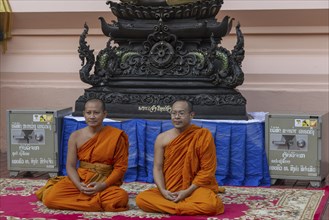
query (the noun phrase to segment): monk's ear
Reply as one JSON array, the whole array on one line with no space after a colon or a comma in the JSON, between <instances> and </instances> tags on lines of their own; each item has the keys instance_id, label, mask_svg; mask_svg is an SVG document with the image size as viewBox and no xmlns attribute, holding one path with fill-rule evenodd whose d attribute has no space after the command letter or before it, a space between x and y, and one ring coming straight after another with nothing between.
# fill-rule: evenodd
<instances>
[{"instance_id":1,"label":"monk's ear","mask_svg":"<svg viewBox=\"0 0 329 220\"><path fill-rule=\"evenodd\" d=\"M195 116L195 112L192 111L190 114L191 118L193 118Z\"/></svg>"}]
</instances>

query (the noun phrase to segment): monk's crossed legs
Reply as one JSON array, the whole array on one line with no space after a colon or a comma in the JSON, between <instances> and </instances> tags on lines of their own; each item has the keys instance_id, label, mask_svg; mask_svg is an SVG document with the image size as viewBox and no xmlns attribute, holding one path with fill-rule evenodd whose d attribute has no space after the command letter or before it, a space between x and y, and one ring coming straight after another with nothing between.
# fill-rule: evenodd
<instances>
[{"instance_id":1,"label":"monk's crossed legs","mask_svg":"<svg viewBox=\"0 0 329 220\"><path fill-rule=\"evenodd\" d=\"M215 215L220 214L224 212L224 206L221 200L212 190L205 188L200 187L193 192L190 196L182 201L175 203L164 198L158 189L151 189L143 192L137 195L136 200L136 204L143 210L147 212L154 212L167 213L175 215Z\"/></svg>"},{"instance_id":2,"label":"monk's crossed legs","mask_svg":"<svg viewBox=\"0 0 329 220\"><path fill-rule=\"evenodd\" d=\"M51 190L47 189L44 193L43 198L43 202L48 208L55 209L75 210L86 211L123 211L128 210L128 195L126 191L117 186L110 186L105 190L93 196L88 196L82 193L69 181L61 181L51 187Z\"/></svg>"}]
</instances>

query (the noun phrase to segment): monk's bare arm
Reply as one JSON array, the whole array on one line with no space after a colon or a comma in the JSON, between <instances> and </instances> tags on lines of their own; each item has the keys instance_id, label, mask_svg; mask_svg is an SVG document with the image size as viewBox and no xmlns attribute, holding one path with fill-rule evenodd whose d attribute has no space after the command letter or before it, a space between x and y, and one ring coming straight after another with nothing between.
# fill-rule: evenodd
<instances>
[{"instance_id":1,"label":"monk's bare arm","mask_svg":"<svg viewBox=\"0 0 329 220\"><path fill-rule=\"evenodd\" d=\"M77 145L78 131L73 133L72 133L69 139L68 144L68 150L67 157L66 168L68 176L78 189L81 190L80 178L78 174L76 169L77 159Z\"/></svg>"}]
</instances>

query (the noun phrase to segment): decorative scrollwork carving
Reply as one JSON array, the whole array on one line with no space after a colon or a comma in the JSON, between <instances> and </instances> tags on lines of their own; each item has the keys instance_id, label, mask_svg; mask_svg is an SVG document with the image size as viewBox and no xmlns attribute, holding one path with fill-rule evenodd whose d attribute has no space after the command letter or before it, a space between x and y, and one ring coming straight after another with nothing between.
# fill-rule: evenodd
<instances>
[{"instance_id":1,"label":"decorative scrollwork carving","mask_svg":"<svg viewBox=\"0 0 329 220\"><path fill-rule=\"evenodd\" d=\"M183 42L178 39L160 19L158 24L154 28L154 32L149 35L146 41L144 41L142 50L130 49L117 47L113 48L111 45L111 40L108 41L107 47L99 52L95 65L95 74L89 74L94 62L93 50L90 50L85 40L88 30L86 28L81 36L79 51L80 57L87 59L86 65L81 69L80 73L82 81L94 85L107 85L113 77L124 76L128 77L141 76L161 76L172 77L183 76L189 78L208 77L214 85L218 87L233 88L243 83L244 75L241 69L241 64L244 57L244 40L239 23L236 27L237 37L237 42L231 54L227 49L218 46L218 40L216 41L213 35L210 37L211 44L210 48L192 49L187 49Z\"/></svg>"},{"instance_id":2,"label":"decorative scrollwork carving","mask_svg":"<svg viewBox=\"0 0 329 220\"><path fill-rule=\"evenodd\" d=\"M140 52L134 51L128 51L122 52L122 55L120 67L123 75L134 76L152 75L155 76L198 76L202 75L206 76L210 69L205 58L206 50L202 50L196 49L189 51L184 47L184 42L177 40L176 36L170 33L168 28L160 19L159 23L154 28L154 32L149 35L147 39L143 44L143 48ZM121 72L117 71L117 75L121 74Z\"/></svg>"},{"instance_id":3,"label":"decorative scrollwork carving","mask_svg":"<svg viewBox=\"0 0 329 220\"><path fill-rule=\"evenodd\" d=\"M234 94L210 94L188 95L174 95L166 94L168 95L156 94L126 94L115 92L105 93L99 92L93 91L95 92L89 92L84 95L79 97L78 101L86 101L92 98L97 98L102 99L105 103L120 104L127 104L150 105L170 105L177 100L186 100L190 101L194 105L216 106L227 105L246 105L246 100L240 93Z\"/></svg>"}]
</instances>

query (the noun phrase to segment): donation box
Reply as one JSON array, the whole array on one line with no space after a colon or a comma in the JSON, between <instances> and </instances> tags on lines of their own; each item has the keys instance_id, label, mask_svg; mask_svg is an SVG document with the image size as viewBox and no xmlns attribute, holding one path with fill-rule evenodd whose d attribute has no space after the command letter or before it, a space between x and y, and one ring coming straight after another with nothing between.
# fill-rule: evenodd
<instances>
[{"instance_id":1,"label":"donation box","mask_svg":"<svg viewBox=\"0 0 329 220\"><path fill-rule=\"evenodd\" d=\"M308 180L313 187L319 187L322 180L325 179L328 174L329 167L328 126L328 113L308 114L277 114L267 113L265 120L265 132L266 150L268 159L271 182L273 185L277 179L285 179Z\"/></svg>"},{"instance_id":2,"label":"donation box","mask_svg":"<svg viewBox=\"0 0 329 220\"><path fill-rule=\"evenodd\" d=\"M50 176L56 176L59 171L60 150L59 149L61 137L61 132L63 117L72 113L72 108L65 108L67 109L51 110L7 110L8 142L9 147L7 152L8 169L10 173L10 176L16 176L21 171L35 171L48 172Z\"/></svg>"}]
</instances>

